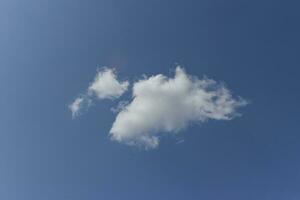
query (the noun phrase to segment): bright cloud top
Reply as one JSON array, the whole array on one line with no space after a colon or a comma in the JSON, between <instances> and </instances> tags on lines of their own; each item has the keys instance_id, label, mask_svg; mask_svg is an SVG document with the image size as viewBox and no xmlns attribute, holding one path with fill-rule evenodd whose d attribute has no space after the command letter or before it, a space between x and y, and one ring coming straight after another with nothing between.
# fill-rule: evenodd
<instances>
[{"instance_id":1,"label":"bright cloud top","mask_svg":"<svg viewBox=\"0 0 300 200\"><path fill-rule=\"evenodd\" d=\"M112 99L120 97L127 89L129 85L129 81L120 82L118 81L114 70L108 68L104 68L103 70L98 72L93 83L92 83L88 89L88 93L90 96L94 94L100 99Z\"/></svg>"},{"instance_id":2,"label":"bright cloud top","mask_svg":"<svg viewBox=\"0 0 300 200\"><path fill-rule=\"evenodd\" d=\"M125 92L126 92L129 85L128 81L121 82L117 80L117 76L114 69L108 68L102 68L102 69L98 71L94 80L90 85L85 95L82 95L74 100L68 107L72 113L72 118L76 117L81 114L82 109L83 110L87 110L90 106L92 104L92 100L94 96L99 99L114 99L118 98Z\"/></svg>"},{"instance_id":3,"label":"bright cloud top","mask_svg":"<svg viewBox=\"0 0 300 200\"><path fill-rule=\"evenodd\" d=\"M193 122L203 122L210 119L219 120L229 120L238 115L236 111L238 107L246 105L248 103L241 98L233 98L229 90L224 85L220 84L213 80L205 78L199 79L188 75L181 67L177 67L174 78L169 78L161 74L149 77L134 83L133 88L133 99L128 105L124 106L118 114L111 128L110 133L112 139L129 145L143 146L147 149L155 148L159 145L159 141L161 133L175 133L181 130Z\"/></svg>"}]
</instances>

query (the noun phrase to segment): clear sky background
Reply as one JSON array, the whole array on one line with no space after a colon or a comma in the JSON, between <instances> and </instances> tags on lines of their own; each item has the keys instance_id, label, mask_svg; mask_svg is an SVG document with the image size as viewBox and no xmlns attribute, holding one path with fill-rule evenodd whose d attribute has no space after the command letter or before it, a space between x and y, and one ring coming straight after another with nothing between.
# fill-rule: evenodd
<instances>
[{"instance_id":1,"label":"clear sky background","mask_svg":"<svg viewBox=\"0 0 300 200\"><path fill-rule=\"evenodd\" d=\"M300 171L299 90L300 14L298 1L268 0L231 0L173 1L155 0L148 1L136 0L48 0L1 0L0 5L0 154L0 200L118 200L147 199L236 200L300 200ZM118 102L106 100L99 102L85 114L73 120L67 107L78 93L84 91L95 75L97 67L106 66L116 67L121 78L136 80L143 74L163 74L172 75L176 63L180 63L188 73L201 77L205 75L216 80L224 81L233 93L241 96L252 102L240 110L243 116L230 121L212 121L199 125L194 125L183 131L181 135L185 141L177 144L175 139L163 139L159 148L148 152L109 140L108 133L115 116L109 109Z\"/></svg>"}]
</instances>

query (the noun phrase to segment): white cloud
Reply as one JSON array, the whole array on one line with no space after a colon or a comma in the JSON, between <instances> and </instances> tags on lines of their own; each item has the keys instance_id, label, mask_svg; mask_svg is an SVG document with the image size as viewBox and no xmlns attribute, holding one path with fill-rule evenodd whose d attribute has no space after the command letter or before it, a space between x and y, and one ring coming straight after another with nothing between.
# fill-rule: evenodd
<instances>
[{"instance_id":1,"label":"white cloud","mask_svg":"<svg viewBox=\"0 0 300 200\"><path fill-rule=\"evenodd\" d=\"M72 113L72 117L74 118L81 114L81 111L88 108L91 104L91 100L87 97L86 96L82 96L77 98L72 102L74 103L72 103L68 106Z\"/></svg>"},{"instance_id":2,"label":"white cloud","mask_svg":"<svg viewBox=\"0 0 300 200\"><path fill-rule=\"evenodd\" d=\"M129 85L128 81L121 82L117 80L117 77L114 69L106 68L102 68L102 69L98 71L94 80L90 85L85 95L83 95L75 99L73 103L72 103L68 106L72 113L72 117L74 118L81 114L81 111L86 110L92 103L93 97L95 96L99 99L115 99L121 96L127 89Z\"/></svg>"},{"instance_id":3,"label":"white cloud","mask_svg":"<svg viewBox=\"0 0 300 200\"><path fill-rule=\"evenodd\" d=\"M103 70L99 71L98 72L93 83L92 83L88 89L88 93L90 96L94 94L100 99L112 99L120 97L127 89L129 85L129 81L119 82L117 79L114 69L104 68Z\"/></svg>"},{"instance_id":4,"label":"white cloud","mask_svg":"<svg viewBox=\"0 0 300 200\"><path fill-rule=\"evenodd\" d=\"M185 71L181 68L177 66L174 78L169 78L161 74L140 80L134 83L133 88L133 98L131 102L120 110L114 122L110 131L110 135L113 140L131 145L143 146L147 149L151 148L155 148L159 145L159 141L161 133L175 133L181 130L193 122L203 122L210 119L219 120L229 120L238 115L235 109L248 103L241 98L233 98L229 90L222 84L220 84L213 80L205 78L201 79L187 75ZM104 91L101 88L95 86L91 88L100 88L96 91ZM128 84L123 83L126 88ZM111 76L110 72L107 73ZM103 77L101 74L99 77ZM97 93L102 94L102 92Z\"/></svg>"}]
</instances>

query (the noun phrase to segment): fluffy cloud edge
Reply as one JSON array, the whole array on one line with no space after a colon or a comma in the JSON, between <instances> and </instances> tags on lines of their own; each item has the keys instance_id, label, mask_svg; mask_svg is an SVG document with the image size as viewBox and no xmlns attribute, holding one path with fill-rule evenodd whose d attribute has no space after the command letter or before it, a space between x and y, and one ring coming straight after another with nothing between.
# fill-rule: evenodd
<instances>
[{"instance_id":1,"label":"fluffy cloud edge","mask_svg":"<svg viewBox=\"0 0 300 200\"><path fill-rule=\"evenodd\" d=\"M90 106L92 104L92 100L88 97L83 95L78 97L73 101L73 102L68 105L68 107L70 110L72 114L72 118L75 118L79 116L80 114L81 116L82 111L87 110Z\"/></svg>"},{"instance_id":2,"label":"fluffy cloud edge","mask_svg":"<svg viewBox=\"0 0 300 200\"><path fill-rule=\"evenodd\" d=\"M122 82L117 79L117 76L115 68L111 68L103 67L102 69L98 71L93 82L90 85L88 89L88 95L90 96L95 95L99 99L114 99L118 98L124 93L128 90L129 82L127 81L122 81Z\"/></svg>"},{"instance_id":3,"label":"fluffy cloud edge","mask_svg":"<svg viewBox=\"0 0 300 200\"><path fill-rule=\"evenodd\" d=\"M161 74L150 76L133 83L133 90L132 101L121 108L110 130L110 136L112 140L127 144L133 146L140 146L149 149L157 148L159 144L160 138L163 134L170 133L176 133L186 127L191 123L200 122L204 122L208 120L229 120L241 115L237 112L237 108L247 105L247 101L240 97L234 98L229 89L226 88L224 84L219 83L211 79L205 78L201 79L187 74L184 69L179 66L176 69L175 75L172 79Z\"/></svg>"},{"instance_id":4,"label":"fluffy cloud edge","mask_svg":"<svg viewBox=\"0 0 300 200\"><path fill-rule=\"evenodd\" d=\"M95 77L93 81L90 83L88 88L85 94L81 95L74 100L73 102L68 105L68 107L72 114L72 118L76 118L78 116L83 112L81 111L87 110L95 99L101 100L106 99L108 99L113 100L118 98L125 93L128 89L129 85L129 81L119 81L117 75L115 68L101 67L103 68L98 69Z\"/></svg>"}]
</instances>

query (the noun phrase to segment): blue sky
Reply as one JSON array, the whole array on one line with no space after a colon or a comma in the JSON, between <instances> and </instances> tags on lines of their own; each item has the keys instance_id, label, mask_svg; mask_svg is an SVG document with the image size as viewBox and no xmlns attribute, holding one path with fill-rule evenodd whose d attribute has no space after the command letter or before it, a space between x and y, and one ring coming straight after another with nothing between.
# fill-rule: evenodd
<instances>
[{"instance_id":1,"label":"blue sky","mask_svg":"<svg viewBox=\"0 0 300 200\"><path fill-rule=\"evenodd\" d=\"M207 0L199 1L140 1L136 0L120 1L115 0L85 1L70 0L36 1L3 0L0 4L0 94L0 199L11 200L113 199L193 199L214 200L218 199L239 200L294 200L300 198L299 119L299 44L299 3L295 1L236 1ZM116 116L110 109L120 101L106 99L99 101L80 117L73 119L68 106L80 92L84 92L95 76L97 68L104 66L114 67L122 80L137 81L144 74L148 75L163 74L169 77L173 76L177 62L190 74L201 78L205 75L217 81L223 81L234 95L239 95L252 103L238 110L243 116L229 121L211 121L199 124L193 124L180 132L180 138L184 138L184 142L177 144L176 138L163 138L158 148L148 151L111 141L108 135ZM120 100L130 99L130 89Z\"/></svg>"}]
</instances>

